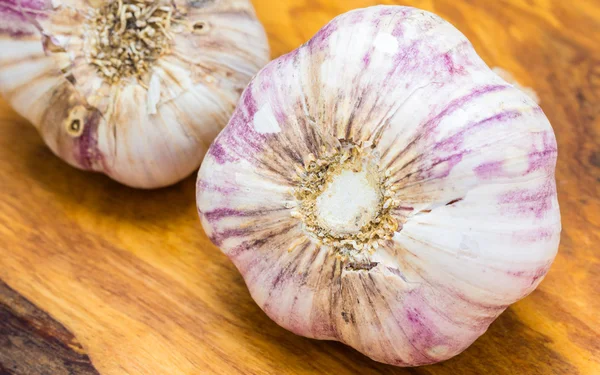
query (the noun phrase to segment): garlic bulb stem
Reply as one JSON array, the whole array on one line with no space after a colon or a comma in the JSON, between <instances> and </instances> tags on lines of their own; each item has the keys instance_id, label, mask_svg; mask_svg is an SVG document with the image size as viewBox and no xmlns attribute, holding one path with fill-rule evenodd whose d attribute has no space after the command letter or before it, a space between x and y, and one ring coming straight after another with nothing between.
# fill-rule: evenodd
<instances>
[{"instance_id":1,"label":"garlic bulb stem","mask_svg":"<svg viewBox=\"0 0 600 375\"><path fill-rule=\"evenodd\" d=\"M172 38L169 34L173 15L173 8L169 6L161 6L159 1L155 0L148 1L142 0L119 0L118 2L110 1L93 11L88 27L91 35L86 46L86 55L90 63L96 65L99 71L109 83L116 84L121 78L136 77L142 82L148 81L145 77L154 62L169 51Z\"/></svg>"},{"instance_id":2,"label":"garlic bulb stem","mask_svg":"<svg viewBox=\"0 0 600 375\"><path fill-rule=\"evenodd\" d=\"M393 192L389 187L389 174L378 168L379 158L374 148L344 142L336 150L324 153L326 156L317 159L311 154L307 159L307 163L299 174L294 193L300 210L292 216L299 216L303 222L306 230L312 234L318 242L335 249L341 256L354 258L359 254L373 252L379 242L389 240L398 228L398 224L391 213L398 203L394 198Z\"/></svg>"}]
</instances>

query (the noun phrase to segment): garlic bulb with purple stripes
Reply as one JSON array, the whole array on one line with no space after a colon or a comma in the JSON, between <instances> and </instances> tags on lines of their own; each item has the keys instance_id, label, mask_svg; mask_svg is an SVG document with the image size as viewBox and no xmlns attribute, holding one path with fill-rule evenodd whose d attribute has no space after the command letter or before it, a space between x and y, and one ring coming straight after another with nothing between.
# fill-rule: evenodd
<instances>
[{"instance_id":1,"label":"garlic bulb with purple stripes","mask_svg":"<svg viewBox=\"0 0 600 375\"><path fill-rule=\"evenodd\" d=\"M556 256L561 228L554 174L557 151L554 133L545 115L532 99L495 75L477 55L470 43L457 29L434 14L408 7L380 6L349 12L334 19L303 46L269 63L248 85L230 122L213 143L201 167L197 183L197 206L206 235L230 258L242 274L254 300L276 323L297 334L317 339L338 340L378 361L401 366L425 365L449 358L468 348L509 305L536 289Z\"/></svg>"},{"instance_id":2,"label":"garlic bulb with purple stripes","mask_svg":"<svg viewBox=\"0 0 600 375\"><path fill-rule=\"evenodd\" d=\"M0 92L16 110L34 125L53 152L70 164L81 169L103 172L112 178L133 187L152 188L173 184L195 171L213 139L226 124L243 89L254 74L268 62L268 46L263 28L256 18L250 0L189 1L183 0L0 0Z\"/></svg>"}]
</instances>

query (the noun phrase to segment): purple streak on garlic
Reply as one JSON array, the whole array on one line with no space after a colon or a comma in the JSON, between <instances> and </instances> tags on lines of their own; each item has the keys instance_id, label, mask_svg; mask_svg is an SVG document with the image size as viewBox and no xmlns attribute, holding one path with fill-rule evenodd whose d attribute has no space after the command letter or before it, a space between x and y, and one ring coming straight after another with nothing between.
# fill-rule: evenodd
<instances>
[{"instance_id":1,"label":"purple streak on garlic","mask_svg":"<svg viewBox=\"0 0 600 375\"><path fill-rule=\"evenodd\" d=\"M227 122L243 89L251 78L268 60L268 47L265 33L248 0L197 1L137 0L104 1L86 0L0 0L0 92L18 112L34 124L52 151L71 165L82 169L102 172L123 183L134 187L151 188L173 184L192 173L199 165L209 145Z\"/></svg>"},{"instance_id":2,"label":"purple streak on garlic","mask_svg":"<svg viewBox=\"0 0 600 375\"><path fill-rule=\"evenodd\" d=\"M554 175L557 151L553 131L545 115L533 100L492 72L475 52L468 40L453 26L431 13L408 7L380 6L349 12L333 20L302 47L268 64L248 85L231 120L212 145L198 173L197 202L202 225L211 240L229 256L243 276L254 300L275 322L298 335L344 342L375 360L401 366L421 365L445 360L465 350L511 304L533 291L547 272L557 252L561 227Z\"/></svg>"}]
</instances>

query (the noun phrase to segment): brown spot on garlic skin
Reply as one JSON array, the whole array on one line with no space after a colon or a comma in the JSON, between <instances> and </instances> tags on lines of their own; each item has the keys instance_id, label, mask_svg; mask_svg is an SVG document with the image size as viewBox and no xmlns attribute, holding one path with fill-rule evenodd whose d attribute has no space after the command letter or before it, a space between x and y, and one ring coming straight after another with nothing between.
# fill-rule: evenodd
<instances>
[{"instance_id":1,"label":"brown spot on garlic skin","mask_svg":"<svg viewBox=\"0 0 600 375\"><path fill-rule=\"evenodd\" d=\"M447 203L446 202L446 206L452 205L457 203L463 200L463 198L458 198L456 199L455 199Z\"/></svg>"},{"instance_id":2,"label":"brown spot on garlic skin","mask_svg":"<svg viewBox=\"0 0 600 375\"><path fill-rule=\"evenodd\" d=\"M347 264L346 264L345 268L346 270L357 271L363 270L368 271L377 266L378 264L377 262L361 263L357 263L351 262Z\"/></svg>"},{"instance_id":3,"label":"brown spot on garlic skin","mask_svg":"<svg viewBox=\"0 0 600 375\"><path fill-rule=\"evenodd\" d=\"M65 50L53 36L46 35L42 35L42 43L44 51L49 54L54 53L62 53L66 52Z\"/></svg>"},{"instance_id":4,"label":"brown spot on garlic skin","mask_svg":"<svg viewBox=\"0 0 600 375\"><path fill-rule=\"evenodd\" d=\"M203 21L196 21L192 26L193 32L196 34L202 35L208 33L210 30L210 26L207 22Z\"/></svg>"},{"instance_id":5,"label":"brown spot on garlic skin","mask_svg":"<svg viewBox=\"0 0 600 375\"><path fill-rule=\"evenodd\" d=\"M83 129L83 126L81 122L81 120L77 119L73 119L75 120L71 120L68 125L68 130L78 136Z\"/></svg>"},{"instance_id":6,"label":"brown spot on garlic skin","mask_svg":"<svg viewBox=\"0 0 600 375\"><path fill-rule=\"evenodd\" d=\"M91 170L97 170L101 167L104 172L109 173L110 171L104 162L104 156L100 151L97 144L97 134L98 128L101 118L99 111L95 110L91 110L85 120L81 134L76 140L75 157L78 162L84 169Z\"/></svg>"},{"instance_id":7,"label":"brown spot on garlic skin","mask_svg":"<svg viewBox=\"0 0 600 375\"><path fill-rule=\"evenodd\" d=\"M104 167L103 158L96 144L97 130L101 117L99 111L86 105L70 83L65 82L52 93L48 108L42 117L42 126L39 130L42 136L53 152L73 166L88 170L97 170Z\"/></svg>"},{"instance_id":8,"label":"brown spot on garlic skin","mask_svg":"<svg viewBox=\"0 0 600 375\"><path fill-rule=\"evenodd\" d=\"M85 124L85 120L87 109L80 105L74 107L70 110L67 118L65 119L64 124L66 130L68 134L74 137L78 137L84 132Z\"/></svg>"}]
</instances>

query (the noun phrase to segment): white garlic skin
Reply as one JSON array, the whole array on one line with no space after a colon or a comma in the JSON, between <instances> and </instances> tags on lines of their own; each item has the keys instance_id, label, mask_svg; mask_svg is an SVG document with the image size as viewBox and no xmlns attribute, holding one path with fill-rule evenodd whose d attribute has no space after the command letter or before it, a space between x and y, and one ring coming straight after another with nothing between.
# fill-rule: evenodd
<instances>
[{"instance_id":1,"label":"white garlic skin","mask_svg":"<svg viewBox=\"0 0 600 375\"><path fill-rule=\"evenodd\" d=\"M269 61L269 53L266 35L248 0L167 1L184 14L183 22L173 23L171 51L156 60L142 85L136 78L125 78L115 85L108 84L83 51L91 33L88 26L90 10L105 3L91 0L0 0L0 93L16 110L36 127L46 143L55 154L77 168L101 172L126 185L141 188L155 188L170 185L184 178L197 169L209 145L227 122L243 89L254 74ZM81 127L68 128L74 119L79 119ZM203 22L201 33L192 27L197 22Z\"/></svg>"},{"instance_id":2,"label":"white garlic skin","mask_svg":"<svg viewBox=\"0 0 600 375\"><path fill-rule=\"evenodd\" d=\"M311 338L342 341L377 361L400 366L426 365L450 358L468 348L509 305L533 291L547 272L557 252L561 228L554 174L557 152L553 129L542 111L532 99L495 75L479 57L463 34L436 15L410 7L380 6L350 12L335 18L302 47L271 62L249 83L231 120L212 145L200 168L197 184L197 204L203 228L212 241L231 259L243 276L254 300L276 323L297 334ZM365 268L356 270L305 230L292 192L304 161L322 158L321 146L334 147L338 139L372 143L381 156L380 167L389 170L399 203L392 211L400 226L391 240L380 243L373 254L364 254Z\"/></svg>"}]
</instances>

